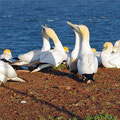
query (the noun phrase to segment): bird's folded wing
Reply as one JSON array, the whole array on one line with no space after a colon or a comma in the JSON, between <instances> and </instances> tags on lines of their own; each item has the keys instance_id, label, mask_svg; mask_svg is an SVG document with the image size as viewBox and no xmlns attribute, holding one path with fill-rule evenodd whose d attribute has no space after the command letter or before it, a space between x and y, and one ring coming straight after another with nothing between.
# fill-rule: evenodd
<instances>
[{"instance_id":1,"label":"bird's folded wing","mask_svg":"<svg viewBox=\"0 0 120 120\"><path fill-rule=\"evenodd\" d=\"M57 51L45 51L47 52L43 52L40 57L40 63L47 63L51 64L55 66L57 66L63 62L63 59L61 54Z\"/></svg>"},{"instance_id":2,"label":"bird's folded wing","mask_svg":"<svg viewBox=\"0 0 120 120\"><path fill-rule=\"evenodd\" d=\"M80 73L82 74L85 73L83 74L87 73L85 74L91 74L96 72L97 71L98 63L97 58L93 55L95 54L86 54L88 55L83 55L79 60L78 65L79 63L78 67L79 65Z\"/></svg>"},{"instance_id":3,"label":"bird's folded wing","mask_svg":"<svg viewBox=\"0 0 120 120\"><path fill-rule=\"evenodd\" d=\"M35 61L40 59L41 50L33 50L35 51L31 51L27 53L19 55L18 57L21 61L30 62Z\"/></svg>"},{"instance_id":4,"label":"bird's folded wing","mask_svg":"<svg viewBox=\"0 0 120 120\"><path fill-rule=\"evenodd\" d=\"M118 68L120 68L120 54L116 54L118 55L111 56L110 60L108 62Z\"/></svg>"},{"instance_id":5,"label":"bird's folded wing","mask_svg":"<svg viewBox=\"0 0 120 120\"><path fill-rule=\"evenodd\" d=\"M5 63L1 61L0 62L0 73L4 74L6 76L11 78L12 77L16 77L17 75L15 71L12 66L7 63Z\"/></svg>"}]
</instances>

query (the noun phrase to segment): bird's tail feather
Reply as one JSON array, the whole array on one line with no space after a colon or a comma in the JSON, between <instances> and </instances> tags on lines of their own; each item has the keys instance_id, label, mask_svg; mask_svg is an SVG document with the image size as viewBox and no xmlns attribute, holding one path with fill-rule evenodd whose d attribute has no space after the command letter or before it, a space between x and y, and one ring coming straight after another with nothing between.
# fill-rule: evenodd
<instances>
[{"instance_id":1,"label":"bird's tail feather","mask_svg":"<svg viewBox=\"0 0 120 120\"><path fill-rule=\"evenodd\" d=\"M26 82L26 81L18 77L17 77L10 79L10 80L18 82Z\"/></svg>"},{"instance_id":2,"label":"bird's tail feather","mask_svg":"<svg viewBox=\"0 0 120 120\"><path fill-rule=\"evenodd\" d=\"M36 72L48 67L53 66L50 64L40 64L39 66L31 71L31 73Z\"/></svg>"}]
</instances>

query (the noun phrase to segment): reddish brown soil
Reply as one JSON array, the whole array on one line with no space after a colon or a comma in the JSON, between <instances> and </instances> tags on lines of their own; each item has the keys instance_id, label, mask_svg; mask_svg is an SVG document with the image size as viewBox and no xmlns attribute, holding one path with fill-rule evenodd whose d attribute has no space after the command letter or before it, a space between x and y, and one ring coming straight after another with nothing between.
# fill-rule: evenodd
<instances>
[{"instance_id":1,"label":"reddish brown soil","mask_svg":"<svg viewBox=\"0 0 120 120\"><path fill-rule=\"evenodd\" d=\"M82 75L75 75L71 76L69 75L69 71L66 69L59 70L55 70L51 69L42 71L43 72L30 73L23 71L17 70L18 76L26 80L28 82L24 83L8 82L0 87L0 119L5 120L39 120L42 116L46 118L48 120L49 115L50 116L55 118L59 116L62 116L67 119L71 118L76 117L80 120L87 116L92 116L92 115L108 113L114 116L117 116L119 120L120 118L120 69L108 69L101 67L99 67L98 73L94 75L95 81L97 82L93 82L89 84L80 82L81 76ZM26 101L28 103L19 103L22 101Z\"/></svg>"}]
</instances>

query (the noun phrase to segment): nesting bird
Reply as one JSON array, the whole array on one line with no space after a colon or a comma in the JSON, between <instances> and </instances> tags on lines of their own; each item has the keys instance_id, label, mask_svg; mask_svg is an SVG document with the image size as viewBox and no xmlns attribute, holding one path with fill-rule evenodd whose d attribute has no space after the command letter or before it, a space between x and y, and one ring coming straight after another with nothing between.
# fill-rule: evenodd
<instances>
[{"instance_id":1,"label":"nesting bird","mask_svg":"<svg viewBox=\"0 0 120 120\"><path fill-rule=\"evenodd\" d=\"M105 44L104 42L103 49L101 55L101 60L104 67L109 68L120 68L120 53L119 52L113 53L113 44L110 42L106 42Z\"/></svg>"},{"instance_id":2,"label":"nesting bird","mask_svg":"<svg viewBox=\"0 0 120 120\"><path fill-rule=\"evenodd\" d=\"M113 52L116 53L116 52L120 52L120 40L117 40L114 45L113 48Z\"/></svg>"},{"instance_id":3,"label":"nesting bird","mask_svg":"<svg viewBox=\"0 0 120 120\"><path fill-rule=\"evenodd\" d=\"M117 40L114 45L114 46L119 47L120 47L120 40Z\"/></svg>"},{"instance_id":4,"label":"nesting bird","mask_svg":"<svg viewBox=\"0 0 120 120\"><path fill-rule=\"evenodd\" d=\"M46 34L52 39L55 46L54 49L51 49L47 51L42 52L40 56L40 64L38 68L37 68L33 71L31 72L35 72L47 67L51 66L55 66L56 67L60 65L64 60L67 60L67 56L68 56L64 49L63 45L62 44L57 35L53 29L49 28L46 26L41 26L43 27Z\"/></svg>"},{"instance_id":5,"label":"nesting bird","mask_svg":"<svg viewBox=\"0 0 120 120\"><path fill-rule=\"evenodd\" d=\"M25 82L26 81L22 79L17 76L17 74L11 65L0 60L0 85L3 83L5 83L9 80L21 82Z\"/></svg>"}]
</instances>

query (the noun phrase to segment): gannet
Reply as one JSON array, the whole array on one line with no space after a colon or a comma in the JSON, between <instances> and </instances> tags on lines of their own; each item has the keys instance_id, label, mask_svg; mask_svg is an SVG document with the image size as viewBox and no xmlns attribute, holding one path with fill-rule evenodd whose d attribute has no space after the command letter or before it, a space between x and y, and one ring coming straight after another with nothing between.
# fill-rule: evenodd
<instances>
[{"instance_id":1,"label":"gannet","mask_svg":"<svg viewBox=\"0 0 120 120\"><path fill-rule=\"evenodd\" d=\"M117 40L114 45L114 46L119 47L120 47L120 40Z\"/></svg>"},{"instance_id":2,"label":"gannet","mask_svg":"<svg viewBox=\"0 0 120 120\"><path fill-rule=\"evenodd\" d=\"M39 71L45 68L53 66L52 64L42 63L40 63L40 64L36 66L33 68L32 67L31 73ZM70 61L69 51L68 47L63 47L67 55L67 59L62 62L62 64L66 65L67 66L69 61Z\"/></svg>"},{"instance_id":3,"label":"gannet","mask_svg":"<svg viewBox=\"0 0 120 120\"><path fill-rule=\"evenodd\" d=\"M0 59L7 62L11 62L12 57L12 53L11 53L10 49L6 49L2 52L4 53L0 55Z\"/></svg>"},{"instance_id":4,"label":"gannet","mask_svg":"<svg viewBox=\"0 0 120 120\"><path fill-rule=\"evenodd\" d=\"M90 36L88 27L84 25L79 25L78 28L79 26L79 31L82 37L80 46L79 57L77 64L77 67L79 74L82 74L83 78L84 79L88 82L86 83L90 83L92 79L94 81L93 77L94 73L96 73L98 69L98 61L93 52L92 51L90 44Z\"/></svg>"},{"instance_id":5,"label":"gannet","mask_svg":"<svg viewBox=\"0 0 120 120\"><path fill-rule=\"evenodd\" d=\"M79 34L79 30L77 26L79 26L74 24L73 24L69 22L66 23L73 29L73 30L75 34L75 44L74 48L71 53L70 56L69 60L70 58L69 65L68 64L70 72L75 73L77 73L78 69L77 71L77 63L79 55L81 40L79 39L81 39L81 35Z\"/></svg>"},{"instance_id":6,"label":"gannet","mask_svg":"<svg viewBox=\"0 0 120 120\"><path fill-rule=\"evenodd\" d=\"M34 70L31 72L36 72L46 67L50 66L54 66L56 67L60 65L63 61L67 60L67 56L68 56L65 51L62 44L57 35L53 29L49 28L46 26L41 26L44 28L45 32L53 41L55 46L54 49L51 49L47 51L42 52L42 54L40 56L40 65ZM42 64L42 68L41 66Z\"/></svg>"},{"instance_id":7,"label":"gannet","mask_svg":"<svg viewBox=\"0 0 120 120\"><path fill-rule=\"evenodd\" d=\"M101 60L104 67L109 68L120 68L120 53L119 52L115 53L112 53L113 49L113 44L110 42L106 42L105 44L104 42L103 49L101 55Z\"/></svg>"},{"instance_id":8,"label":"gannet","mask_svg":"<svg viewBox=\"0 0 120 120\"><path fill-rule=\"evenodd\" d=\"M120 40L117 40L114 44L113 48L113 52L116 53L116 52L120 52Z\"/></svg>"},{"instance_id":9,"label":"gannet","mask_svg":"<svg viewBox=\"0 0 120 120\"><path fill-rule=\"evenodd\" d=\"M1 60L0 61L0 85L3 83L7 82L9 80L21 82L26 82L24 80L16 76L18 75L16 73L12 66L7 63L6 63Z\"/></svg>"},{"instance_id":10,"label":"gannet","mask_svg":"<svg viewBox=\"0 0 120 120\"><path fill-rule=\"evenodd\" d=\"M43 51L47 51L51 49L50 48L49 38L46 33L42 30L43 41L43 45L41 50L35 50L28 52L24 54L19 55L18 58L19 60L12 63L12 65L24 66L29 67L40 63L40 56Z\"/></svg>"}]
</instances>

